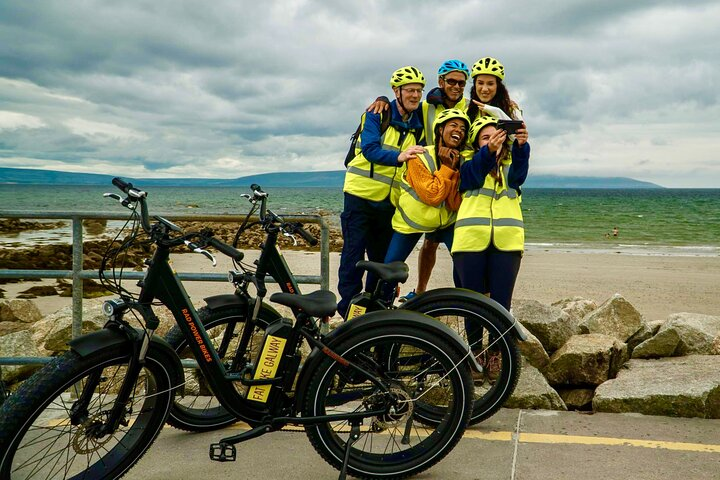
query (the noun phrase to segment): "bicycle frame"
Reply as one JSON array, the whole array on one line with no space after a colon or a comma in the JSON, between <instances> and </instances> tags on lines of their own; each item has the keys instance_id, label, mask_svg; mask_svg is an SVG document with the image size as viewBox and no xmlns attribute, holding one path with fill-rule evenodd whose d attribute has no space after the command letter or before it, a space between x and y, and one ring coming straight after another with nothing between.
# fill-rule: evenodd
<instances>
[{"instance_id":1,"label":"bicycle frame","mask_svg":"<svg viewBox=\"0 0 720 480\"><path fill-rule=\"evenodd\" d=\"M158 245L143 281L139 302L148 306L157 298L172 312L177 324L188 340L188 345L197 361L199 367L222 405L235 416L251 425L256 424L269 413L266 408L259 408L249 402L235 390L231 380L238 380L237 375L233 376L227 372L219 356L206 332L188 295L178 276L169 263L169 248Z\"/></svg>"}]
</instances>

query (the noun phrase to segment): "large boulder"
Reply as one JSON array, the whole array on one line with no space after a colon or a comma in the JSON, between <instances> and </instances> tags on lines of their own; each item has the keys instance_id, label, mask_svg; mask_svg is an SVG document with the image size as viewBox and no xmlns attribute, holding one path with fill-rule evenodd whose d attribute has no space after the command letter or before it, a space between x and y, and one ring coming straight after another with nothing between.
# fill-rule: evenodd
<instances>
[{"instance_id":1,"label":"large boulder","mask_svg":"<svg viewBox=\"0 0 720 480\"><path fill-rule=\"evenodd\" d=\"M513 313L516 319L539 340L548 353L553 352L561 347L570 337L576 333L577 325L569 315L558 308L546 305L534 300L516 300L513 304Z\"/></svg>"},{"instance_id":2,"label":"large boulder","mask_svg":"<svg viewBox=\"0 0 720 480\"><path fill-rule=\"evenodd\" d=\"M529 364L540 370L544 369L549 363L549 356L540 341L528 330L518 322L518 324L523 332L526 336L527 340L518 342L519 349L523 357L527 360Z\"/></svg>"},{"instance_id":3,"label":"large boulder","mask_svg":"<svg viewBox=\"0 0 720 480\"><path fill-rule=\"evenodd\" d=\"M562 299L552 303L551 306L559 308L570 316L578 325L582 319L588 314L597 309L597 304L593 301L576 296L570 298Z\"/></svg>"},{"instance_id":4,"label":"large boulder","mask_svg":"<svg viewBox=\"0 0 720 480\"><path fill-rule=\"evenodd\" d=\"M619 294L615 294L597 309L584 317L579 326L580 333L598 333L613 336L624 343L637 332L642 329L644 322L641 314L623 297Z\"/></svg>"},{"instance_id":5,"label":"large boulder","mask_svg":"<svg viewBox=\"0 0 720 480\"><path fill-rule=\"evenodd\" d=\"M614 378L622 365L628 358L626 345L611 336L600 334L574 335L565 344L551 356L549 366L545 369L544 373L550 385L599 385L610 378Z\"/></svg>"},{"instance_id":6,"label":"large boulder","mask_svg":"<svg viewBox=\"0 0 720 480\"><path fill-rule=\"evenodd\" d=\"M0 300L0 322L20 322L30 324L40 320L42 317L41 313L37 307L32 301L24 299L14 299L12 300Z\"/></svg>"},{"instance_id":7,"label":"large boulder","mask_svg":"<svg viewBox=\"0 0 720 480\"><path fill-rule=\"evenodd\" d=\"M30 330L23 330L0 337L0 357L38 357L42 356L36 347L32 339ZM38 365L26 365L10 366L6 365L2 367L2 378L7 384L11 384L26 378L40 366Z\"/></svg>"},{"instance_id":8,"label":"large boulder","mask_svg":"<svg viewBox=\"0 0 720 480\"><path fill-rule=\"evenodd\" d=\"M504 407L508 408L531 409L567 410L567 408L559 395L547 382L539 370L526 362L523 363L520 376L514 392L509 399L505 402Z\"/></svg>"},{"instance_id":9,"label":"large boulder","mask_svg":"<svg viewBox=\"0 0 720 480\"><path fill-rule=\"evenodd\" d=\"M633 359L628 362L615 379L605 382L596 389L593 405L594 411L615 413L634 412L641 414L683 417L720 418L720 356L694 355L684 357L664 358L653 360Z\"/></svg>"},{"instance_id":10,"label":"large boulder","mask_svg":"<svg viewBox=\"0 0 720 480\"><path fill-rule=\"evenodd\" d=\"M67 306L48 316L33 325L33 332L32 337L34 342L43 353L53 355L68 349L67 343L72 337L72 306ZM98 299L93 300L87 300L83 302L82 315L82 333L87 333L98 330L103 327L108 318L103 315L101 308L102 301Z\"/></svg>"},{"instance_id":11,"label":"large boulder","mask_svg":"<svg viewBox=\"0 0 720 480\"><path fill-rule=\"evenodd\" d=\"M720 354L719 346L720 342L720 317L694 313L678 313L670 315L654 336L639 344L633 351L633 358L655 358L669 356L678 356L698 354L705 355L716 355Z\"/></svg>"}]
</instances>

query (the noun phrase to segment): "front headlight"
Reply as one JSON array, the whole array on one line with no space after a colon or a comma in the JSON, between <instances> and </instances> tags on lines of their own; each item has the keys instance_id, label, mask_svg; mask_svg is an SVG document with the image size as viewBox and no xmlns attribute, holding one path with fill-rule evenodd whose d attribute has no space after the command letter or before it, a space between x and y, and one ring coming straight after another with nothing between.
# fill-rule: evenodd
<instances>
[{"instance_id":1,"label":"front headlight","mask_svg":"<svg viewBox=\"0 0 720 480\"><path fill-rule=\"evenodd\" d=\"M115 314L120 312L125 306L124 300L119 299L110 299L112 300L107 300L103 302L102 307L103 314L109 318L112 318Z\"/></svg>"}]
</instances>

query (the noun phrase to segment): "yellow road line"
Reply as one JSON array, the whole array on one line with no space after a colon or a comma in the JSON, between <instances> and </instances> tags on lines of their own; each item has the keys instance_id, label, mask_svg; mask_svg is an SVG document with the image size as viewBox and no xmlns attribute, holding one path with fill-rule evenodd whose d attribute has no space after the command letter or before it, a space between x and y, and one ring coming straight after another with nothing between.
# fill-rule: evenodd
<instances>
[{"instance_id":1,"label":"yellow road line","mask_svg":"<svg viewBox=\"0 0 720 480\"><path fill-rule=\"evenodd\" d=\"M605 437L526 433L520 433L518 437L518 443L566 444L621 446L625 446L660 449L679 451L689 451L715 453L720 453L720 445L664 441L646 440ZM512 441L512 432L481 432L473 430L466 430L464 437L492 441Z\"/></svg>"}]
</instances>

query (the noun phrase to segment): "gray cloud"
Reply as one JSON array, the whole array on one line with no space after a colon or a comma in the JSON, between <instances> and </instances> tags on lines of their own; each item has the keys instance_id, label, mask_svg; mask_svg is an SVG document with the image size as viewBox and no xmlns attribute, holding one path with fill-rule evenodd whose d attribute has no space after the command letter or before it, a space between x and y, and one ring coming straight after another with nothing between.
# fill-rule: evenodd
<instances>
[{"instance_id":1,"label":"gray cloud","mask_svg":"<svg viewBox=\"0 0 720 480\"><path fill-rule=\"evenodd\" d=\"M714 2L612 1L594 4L579 0L548 2L516 1L511 4L476 0L449 5L429 2L330 2L287 0L272 2L227 1L40 2L4 1L0 25L0 165L155 176L233 177L271 171L339 169L351 134L365 106L380 94L389 95L388 78L393 69L410 63L419 67L433 87L438 65L447 58L459 58L470 64L480 56L495 56L505 64L510 94L521 103L531 133L533 172L606 175L624 174L670 186L720 186L720 173L708 135L720 130L718 34L720 7ZM679 172L673 161L681 154L688 166Z\"/></svg>"}]
</instances>

